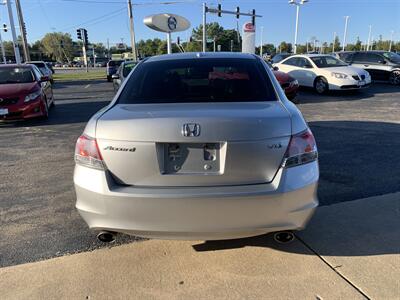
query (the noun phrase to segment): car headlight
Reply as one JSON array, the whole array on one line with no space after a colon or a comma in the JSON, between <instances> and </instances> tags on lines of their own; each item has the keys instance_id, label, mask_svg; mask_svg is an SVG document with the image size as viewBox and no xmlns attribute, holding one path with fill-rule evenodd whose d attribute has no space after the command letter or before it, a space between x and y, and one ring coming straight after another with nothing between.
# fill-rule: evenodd
<instances>
[{"instance_id":1,"label":"car headlight","mask_svg":"<svg viewBox=\"0 0 400 300\"><path fill-rule=\"evenodd\" d=\"M339 79L345 79L349 76L343 73L332 72L331 75L332 76Z\"/></svg>"},{"instance_id":2,"label":"car headlight","mask_svg":"<svg viewBox=\"0 0 400 300\"><path fill-rule=\"evenodd\" d=\"M34 100L40 96L41 94L41 90L38 90L34 92L27 95L25 98L24 102L28 102Z\"/></svg>"},{"instance_id":3,"label":"car headlight","mask_svg":"<svg viewBox=\"0 0 400 300\"><path fill-rule=\"evenodd\" d=\"M299 85L298 80L294 80L292 81L291 81L289 85L290 87L297 86Z\"/></svg>"}]
</instances>

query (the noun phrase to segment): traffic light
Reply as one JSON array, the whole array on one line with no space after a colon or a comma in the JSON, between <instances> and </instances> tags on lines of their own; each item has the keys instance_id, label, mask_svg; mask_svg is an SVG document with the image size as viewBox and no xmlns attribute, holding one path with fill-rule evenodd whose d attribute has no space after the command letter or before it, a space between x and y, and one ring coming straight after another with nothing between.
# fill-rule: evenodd
<instances>
[{"instance_id":1,"label":"traffic light","mask_svg":"<svg viewBox=\"0 0 400 300\"><path fill-rule=\"evenodd\" d=\"M77 29L77 38L81 40L82 40L82 35L81 30L83 29Z\"/></svg>"},{"instance_id":2,"label":"traffic light","mask_svg":"<svg viewBox=\"0 0 400 300\"><path fill-rule=\"evenodd\" d=\"M252 24L254 27L255 23L255 19L256 17L255 16L256 12L254 8L252 11Z\"/></svg>"},{"instance_id":3,"label":"traffic light","mask_svg":"<svg viewBox=\"0 0 400 300\"><path fill-rule=\"evenodd\" d=\"M236 9L236 18L239 19L240 15L240 9L238 6Z\"/></svg>"},{"instance_id":4,"label":"traffic light","mask_svg":"<svg viewBox=\"0 0 400 300\"><path fill-rule=\"evenodd\" d=\"M3 23L3 31L6 32L8 31L7 24Z\"/></svg>"},{"instance_id":5,"label":"traffic light","mask_svg":"<svg viewBox=\"0 0 400 300\"><path fill-rule=\"evenodd\" d=\"M89 43L88 38L87 30L85 29L83 29L84 37L83 42L84 40L85 45L87 45Z\"/></svg>"},{"instance_id":6,"label":"traffic light","mask_svg":"<svg viewBox=\"0 0 400 300\"><path fill-rule=\"evenodd\" d=\"M177 40L177 44L180 45L180 37L178 35Z\"/></svg>"},{"instance_id":7,"label":"traffic light","mask_svg":"<svg viewBox=\"0 0 400 300\"><path fill-rule=\"evenodd\" d=\"M27 35L26 26L25 21L23 24L23 31L24 35Z\"/></svg>"},{"instance_id":8,"label":"traffic light","mask_svg":"<svg viewBox=\"0 0 400 300\"><path fill-rule=\"evenodd\" d=\"M218 4L218 13L217 11L218 17L221 17L222 13L221 15L221 11L222 7L221 4Z\"/></svg>"}]
</instances>

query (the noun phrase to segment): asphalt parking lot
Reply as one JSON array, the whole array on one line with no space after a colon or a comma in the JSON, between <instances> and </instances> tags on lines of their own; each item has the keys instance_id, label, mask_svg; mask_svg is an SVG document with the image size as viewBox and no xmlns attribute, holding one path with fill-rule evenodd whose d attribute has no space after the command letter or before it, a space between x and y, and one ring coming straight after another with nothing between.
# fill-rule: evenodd
<instances>
[{"instance_id":1,"label":"asphalt parking lot","mask_svg":"<svg viewBox=\"0 0 400 300\"><path fill-rule=\"evenodd\" d=\"M81 133L89 117L107 104L113 95L112 85L104 81L88 81L86 82L63 82L55 84L56 107L51 112L49 120L45 121L37 120L0 124L0 222L2 228L0 232L0 267L7 266L78 252L92 250L106 245L98 243L94 233L90 232L74 208L75 198L72 181L74 148L76 139ZM334 93L320 97L309 90L301 90L298 105L316 136L320 157L321 178L318 193L322 206L400 191L400 162L398 156L400 129L400 88L381 83L372 85L369 89L348 93ZM137 239L121 235L116 244L130 242Z\"/></svg>"}]
</instances>

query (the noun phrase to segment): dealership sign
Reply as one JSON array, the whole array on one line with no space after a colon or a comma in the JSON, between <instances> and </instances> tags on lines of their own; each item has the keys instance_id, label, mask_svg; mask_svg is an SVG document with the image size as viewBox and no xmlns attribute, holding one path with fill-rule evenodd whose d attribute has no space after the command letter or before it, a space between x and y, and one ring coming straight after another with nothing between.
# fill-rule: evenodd
<instances>
[{"instance_id":1,"label":"dealership sign","mask_svg":"<svg viewBox=\"0 0 400 300\"><path fill-rule=\"evenodd\" d=\"M190 26L190 22L185 18L174 14L165 13L163 14L157 14L148 16L144 20L144 24L154 30L167 33L176 32L187 30Z\"/></svg>"},{"instance_id":2,"label":"dealership sign","mask_svg":"<svg viewBox=\"0 0 400 300\"><path fill-rule=\"evenodd\" d=\"M250 22L243 24L243 32L242 51L244 53L250 53L254 54L255 52L255 26Z\"/></svg>"}]
</instances>

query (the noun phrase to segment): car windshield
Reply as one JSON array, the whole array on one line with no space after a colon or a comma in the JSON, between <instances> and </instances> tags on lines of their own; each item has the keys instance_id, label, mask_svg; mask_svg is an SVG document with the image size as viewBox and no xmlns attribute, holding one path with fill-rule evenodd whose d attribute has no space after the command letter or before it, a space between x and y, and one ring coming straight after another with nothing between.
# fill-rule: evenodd
<instances>
[{"instance_id":1,"label":"car windshield","mask_svg":"<svg viewBox=\"0 0 400 300\"><path fill-rule=\"evenodd\" d=\"M335 67L346 66L348 65L344 62L332 56L317 56L315 57L311 57L311 60L316 64L318 68L324 68Z\"/></svg>"},{"instance_id":2,"label":"car windshield","mask_svg":"<svg viewBox=\"0 0 400 300\"><path fill-rule=\"evenodd\" d=\"M34 76L30 68L12 67L14 68L6 68L2 67L4 68L0 68L0 84L6 84L23 83L27 83L34 82L35 80Z\"/></svg>"},{"instance_id":3,"label":"car windshield","mask_svg":"<svg viewBox=\"0 0 400 300\"><path fill-rule=\"evenodd\" d=\"M383 56L392 62L396 63L400 63L400 55L396 53L390 52L382 52Z\"/></svg>"},{"instance_id":4,"label":"car windshield","mask_svg":"<svg viewBox=\"0 0 400 300\"><path fill-rule=\"evenodd\" d=\"M123 72L123 77L129 76L128 75L132 69L133 69L136 64L137 63L126 63L125 65L124 63Z\"/></svg>"},{"instance_id":5,"label":"car windshield","mask_svg":"<svg viewBox=\"0 0 400 300\"><path fill-rule=\"evenodd\" d=\"M138 65L135 69L119 98L118 103L125 104L148 103L182 103L205 102L231 102L264 101L276 100L276 95L267 73L259 61L247 59L220 59L205 58L201 59L188 59L164 61L144 62Z\"/></svg>"}]
</instances>

